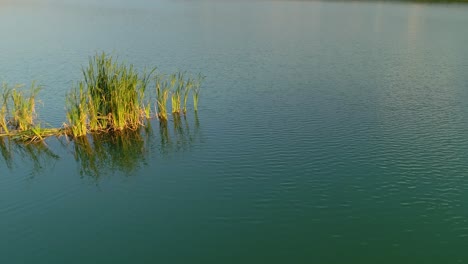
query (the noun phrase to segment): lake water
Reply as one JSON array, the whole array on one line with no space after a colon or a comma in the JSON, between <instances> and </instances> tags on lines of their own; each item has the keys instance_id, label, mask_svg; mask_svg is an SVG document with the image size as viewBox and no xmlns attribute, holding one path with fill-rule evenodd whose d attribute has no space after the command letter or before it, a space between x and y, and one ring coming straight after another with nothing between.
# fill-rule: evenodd
<instances>
[{"instance_id":1,"label":"lake water","mask_svg":"<svg viewBox=\"0 0 468 264\"><path fill-rule=\"evenodd\" d=\"M468 225L468 6L402 3L279 1L98 1L0 1L0 81L29 84L33 79L43 85L38 110L40 119L53 126L60 126L65 119L64 98L73 83L81 78L80 69L95 52L108 51L139 67L156 65L163 73L179 69L206 75L197 116L189 111L186 119L170 119L166 127L154 121L145 129L124 137L99 135L79 144L53 138L47 140L48 148L32 145L3 145L4 156L0 158L0 263L405 263L468 263Z\"/></svg>"}]
</instances>

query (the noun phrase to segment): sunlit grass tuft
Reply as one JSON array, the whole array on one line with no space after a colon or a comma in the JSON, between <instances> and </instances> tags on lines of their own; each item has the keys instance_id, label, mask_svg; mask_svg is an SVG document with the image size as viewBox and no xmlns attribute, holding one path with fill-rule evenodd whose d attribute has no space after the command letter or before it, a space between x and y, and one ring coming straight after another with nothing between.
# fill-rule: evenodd
<instances>
[{"instance_id":1,"label":"sunlit grass tuft","mask_svg":"<svg viewBox=\"0 0 468 264\"><path fill-rule=\"evenodd\" d=\"M20 131L24 131L29 129L33 127L35 118L35 113L36 97L41 88L33 83L30 89L29 95L26 94L18 89L12 89L11 93L12 103L13 101L12 110L12 123L15 128Z\"/></svg>"}]
</instances>

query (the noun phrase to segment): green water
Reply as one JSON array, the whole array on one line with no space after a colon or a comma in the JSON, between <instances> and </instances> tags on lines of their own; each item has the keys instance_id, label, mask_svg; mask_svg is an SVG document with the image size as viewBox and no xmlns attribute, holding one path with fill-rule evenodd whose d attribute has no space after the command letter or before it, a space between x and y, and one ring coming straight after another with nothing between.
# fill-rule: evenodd
<instances>
[{"instance_id":1,"label":"green water","mask_svg":"<svg viewBox=\"0 0 468 264\"><path fill-rule=\"evenodd\" d=\"M468 34L468 6L409 3L280 1L98 1L0 1L0 81L27 83L33 80L44 85L38 110L39 118L53 126L60 126L65 119L65 93L81 76L80 69L96 51L112 52L139 68L156 65L165 73L179 69L208 76L202 89L198 116L189 110L186 119L170 119L166 127L154 120L144 129L122 135L97 135L79 143L50 137L46 146L2 144L0 160L0 263L397 263L468 263Z\"/></svg>"}]
</instances>

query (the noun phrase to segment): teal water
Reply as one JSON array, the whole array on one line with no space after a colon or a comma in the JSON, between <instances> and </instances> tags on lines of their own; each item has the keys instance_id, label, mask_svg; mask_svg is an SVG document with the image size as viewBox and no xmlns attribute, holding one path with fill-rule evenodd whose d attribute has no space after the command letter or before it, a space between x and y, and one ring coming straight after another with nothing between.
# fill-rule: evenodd
<instances>
[{"instance_id":1,"label":"teal water","mask_svg":"<svg viewBox=\"0 0 468 264\"><path fill-rule=\"evenodd\" d=\"M47 148L30 145L4 145L6 156L0 157L0 263L420 263L468 263L468 77L468 6L408 3L281 1L92 1L0 1L0 80L12 83L28 83L33 80L44 86L38 111L41 120L58 127L65 120L64 98L71 85L80 78L80 69L96 51L109 51L139 67L157 65L163 73L179 69L206 75L198 116L189 111L186 119L169 120L166 128L154 120L148 128L126 136L97 136L79 144L53 138L47 140Z\"/></svg>"}]
</instances>

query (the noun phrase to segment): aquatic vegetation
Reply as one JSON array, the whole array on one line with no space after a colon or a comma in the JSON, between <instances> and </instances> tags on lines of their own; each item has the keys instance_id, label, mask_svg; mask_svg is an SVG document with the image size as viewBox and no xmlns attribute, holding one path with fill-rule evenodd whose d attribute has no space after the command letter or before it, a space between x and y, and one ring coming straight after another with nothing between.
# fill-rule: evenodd
<instances>
[{"instance_id":1,"label":"aquatic vegetation","mask_svg":"<svg viewBox=\"0 0 468 264\"><path fill-rule=\"evenodd\" d=\"M27 130L21 131L17 131L15 134L11 135L11 138L18 141L27 142L32 142L41 141L46 138L52 136L58 136L64 134L64 130L60 128L42 128L40 124L37 125Z\"/></svg>"},{"instance_id":2,"label":"aquatic vegetation","mask_svg":"<svg viewBox=\"0 0 468 264\"><path fill-rule=\"evenodd\" d=\"M42 88L34 83L27 94L19 86L11 87L3 83L0 101L0 136L8 136L20 141L39 141L49 136L54 136L66 135L75 138L82 137L91 132L105 132L129 130L136 130L145 125L145 120L152 118L152 112L151 91L146 90L152 79L155 81L156 91L156 116L163 122L168 120L167 102L170 96L173 115L186 114L188 97L193 88L194 108L196 112L198 108L198 97L201 80L201 74L198 79L190 77L186 78L186 74L182 72L172 74L167 77L156 73L156 68L139 73L132 64L127 64L119 62L111 56L103 52L90 58L87 66L82 69L83 79L76 84L66 95L66 115L67 121L62 128L43 128L40 123L36 124L36 112L37 94Z\"/></svg>"},{"instance_id":3,"label":"aquatic vegetation","mask_svg":"<svg viewBox=\"0 0 468 264\"><path fill-rule=\"evenodd\" d=\"M171 99L172 113L177 114L182 113L181 98L183 93L184 105L183 112L187 113L187 99L193 83L191 78L185 79L185 73L180 72L172 74L166 78L162 75L155 73L156 67L140 75L134 68L132 64L128 66L117 62L110 56L103 53L91 58L88 67L83 69L84 83L84 93L88 95L87 106L89 130L94 131L116 131L126 129L135 129L143 125L143 120L151 118L151 104L148 100L147 88L151 79L155 79L156 93L156 116L161 120L165 121L168 117L167 101L170 95ZM85 120L80 118L76 117L69 120L71 126L77 125L73 120ZM84 135L84 129L80 129L77 134ZM78 101L78 96L75 96L74 102Z\"/></svg>"},{"instance_id":4,"label":"aquatic vegetation","mask_svg":"<svg viewBox=\"0 0 468 264\"><path fill-rule=\"evenodd\" d=\"M180 72L179 73L171 75L170 80L170 85L172 92L171 96L172 110L173 114L187 113L187 105L189 94L195 87L195 91L193 92L194 100L195 104L194 105L196 111L198 104L198 97L202 78L200 74L197 79L190 77L185 77L186 73Z\"/></svg>"},{"instance_id":5,"label":"aquatic vegetation","mask_svg":"<svg viewBox=\"0 0 468 264\"><path fill-rule=\"evenodd\" d=\"M2 85L2 91L0 113L0 136L9 136L14 140L29 142L39 141L47 137L55 135L59 135L63 132L61 128L43 128L40 123L36 123L36 112L35 108L36 104L36 97L41 88L34 83L33 82L28 93L25 93L19 85L11 87L5 84Z\"/></svg>"}]
</instances>

